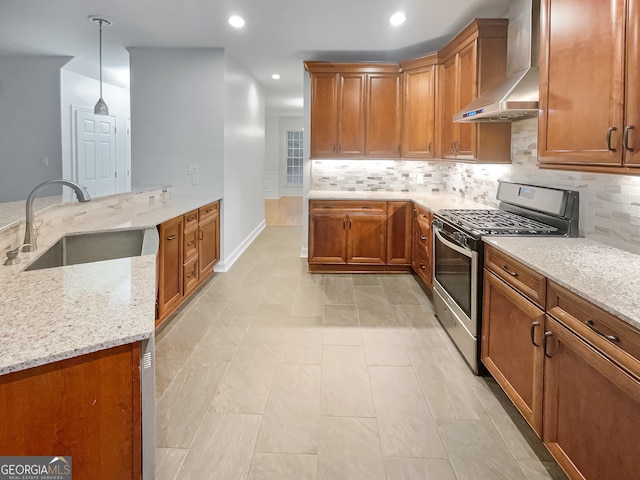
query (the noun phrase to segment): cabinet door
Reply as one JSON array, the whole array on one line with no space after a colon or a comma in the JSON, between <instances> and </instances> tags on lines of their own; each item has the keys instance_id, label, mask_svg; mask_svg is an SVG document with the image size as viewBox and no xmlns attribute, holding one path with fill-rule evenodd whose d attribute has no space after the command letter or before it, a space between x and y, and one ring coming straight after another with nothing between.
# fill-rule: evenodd
<instances>
[{"instance_id":1,"label":"cabinet door","mask_svg":"<svg viewBox=\"0 0 640 480\"><path fill-rule=\"evenodd\" d=\"M343 158L363 158L365 151L365 74L359 73L339 73L338 78L339 85L338 92L337 129L337 156ZM331 122L336 122L335 117Z\"/></svg>"},{"instance_id":2,"label":"cabinet door","mask_svg":"<svg viewBox=\"0 0 640 480\"><path fill-rule=\"evenodd\" d=\"M342 214L311 214L309 224L309 243L308 262L311 264L347 264L346 238L347 216Z\"/></svg>"},{"instance_id":3,"label":"cabinet door","mask_svg":"<svg viewBox=\"0 0 640 480\"><path fill-rule=\"evenodd\" d=\"M410 265L411 261L412 225L412 202L387 202L387 264L406 265Z\"/></svg>"},{"instance_id":4,"label":"cabinet door","mask_svg":"<svg viewBox=\"0 0 640 480\"><path fill-rule=\"evenodd\" d=\"M366 214L364 215L349 215L347 218L347 263L352 264L386 265L386 215Z\"/></svg>"},{"instance_id":5,"label":"cabinet door","mask_svg":"<svg viewBox=\"0 0 640 480\"><path fill-rule=\"evenodd\" d=\"M541 37L539 138L538 151L540 163L554 163L604 165L619 165L621 161L623 125L622 113L624 72L624 0L543 0L541 8ZM610 134L609 149L607 139Z\"/></svg>"},{"instance_id":6,"label":"cabinet door","mask_svg":"<svg viewBox=\"0 0 640 480\"><path fill-rule=\"evenodd\" d=\"M454 55L443 64L442 69L443 77L441 82L443 99L442 100L442 146L441 144L443 158L455 158L455 148L454 143L458 138L460 124L452 122L453 115L458 111L457 107L458 103L457 92L457 74L458 68L457 55Z\"/></svg>"},{"instance_id":7,"label":"cabinet door","mask_svg":"<svg viewBox=\"0 0 640 480\"><path fill-rule=\"evenodd\" d=\"M431 230L432 214L421 209L414 208L413 231L412 260L413 269L430 289L433 285L432 270L432 235Z\"/></svg>"},{"instance_id":8,"label":"cabinet door","mask_svg":"<svg viewBox=\"0 0 640 480\"><path fill-rule=\"evenodd\" d=\"M73 479L141 479L141 424L140 353L139 343L116 347L29 369L0 376L0 411L4 413L0 435L0 451L5 455L41 456L58 454L72 457ZM58 478L55 474L47 478ZM24 478L19 474L14 478Z\"/></svg>"},{"instance_id":9,"label":"cabinet door","mask_svg":"<svg viewBox=\"0 0 640 480\"><path fill-rule=\"evenodd\" d=\"M455 106L456 113L477 98L477 43L474 41L462 49L458 54L457 83L457 103ZM456 158L460 158L473 159L475 155L475 142L476 124L472 123L459 123L455 147L455 154Z\"/></svg>"},{"instance_id":10,"label":"cabinet door","mask_svg":"<svg viewBox=\"0 0 640 480\"><path fill-rule=\"evenodd\" d=\"M626 43L626 56L625 105L626 109L625 118L625 126L626 140L624 147L624 163L629 166L640 166L640 41L640 4L640 0L628 0L628 9Z\"/></svg>"},{"instance_id":11,"label":"cabinet door","mask_svg":"<svg viewBox=\"0 0 640 480\"><path fill-rule=\"evenodd\" d=\"M366 149L365 153L366 157L385 158L399 158L401 151L401 130L402 114L401 91L401 77L399 73L376 73L367 75L366 130Z\"/></svg>"},{"instance_id":12,"label":"cabinet door","mask_svg":"<svg viewBox=\"0 0 640 480\"><path fill-rule=\"evenodd\" d=\"M174 219L161 224L159 227L159 238L160 236L158 258L158 315L160 319L169 312L182 301L183 287L182 279L183 251L182 241L183 237L183 217L178 217Z\"/></svg>"},{"instance_id":13,"label":"cabinet door","mask_svg":"<svg viewBox=\"0 0 640 480\"><path fill-rule=\"evenodd\" d=\"M544 328L544 311L533 304L489 271L484 270L483 316L481 354L482 361L536 433L541 436L542 428L542 383L543 351L541 347Z\"/></svg>"},{"instance_id":14,"label":"cabinet door","mask_svg":"<svg viewBox=\"0 0 640 480\"><path fill-rule=\"evenodd\" d=\"M200 280L202 280L212 272L213 267L218 260L219 244L219 214L216 213L200 221L199 226L198 248L200 268Z\"/></svg>"},{"instance_id":15,"label":"cabinet door","mask_svg":"<svg viewBox=\"0 0 640 480\"><path fill-rule=\"evenodd\" d=\"M336 154L337 144L337 123L338 113L337 108L338 76L334 73L315 73L311 75L311 132L310 153L311 157L329 157Z\"/></svg>"},{"instance_id":16,"label":"cabinet door","mask_svg":"<svg viewBox=\"0 0 640 480\"><path fill-rule=\"evenodd\" d=\"M547 316L548 343L545 361L543 441L558 462L571 478L590 480L638 478L640 470L640 456L638 452L638 426L640 422L640 381L584 342L554 319Z\"/></svg>"},{"instance_id":17,"label":"cabinet door","mask_svg":"<svg viewBox=\"0 0 640 480\"><path fill-rule=\"evenodd\" d=\"M405 71L403 75L403 83L404 87L403 94L404 99L403 110L403 127L402 156L406 158L435 158L435 86L436 64L424 67Z\"/></svg>"}]
</instances>

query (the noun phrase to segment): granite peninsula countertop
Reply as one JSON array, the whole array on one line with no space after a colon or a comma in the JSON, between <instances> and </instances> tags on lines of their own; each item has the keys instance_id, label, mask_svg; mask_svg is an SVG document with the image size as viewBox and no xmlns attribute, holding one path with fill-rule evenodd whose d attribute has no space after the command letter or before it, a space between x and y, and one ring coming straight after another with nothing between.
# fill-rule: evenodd
<instances>
[{"instance_id":1,"label":"granite peninsula countertop","mask_svg":"<svg viewBox=\"0 0 640 480\"><path fill-rule=\"evenodd\" d=\"M152 336L155 326L156 276L156 254L25 272L24 268L64 234L73 233L152 227L219 199L213 196L182 196L168 195L151 202L115 206L111 205L88 213L77 213L80 204L76 202L61 206L69 211L69 221L56 222L42 229L38 251L20 253L21 263L13 266L0 266L0 281L2 285L2 303L0 307L0 374L5 374L112 347L142 340Z\"/></svg>"},{"instance_id":2,"label":"granite peninsula countertop","mask_svg":"<svg viewBox=\"0 0 640 480\"><path fill-rule=\"evenodd\" d=\"M483 240L550 279L614 315L634 327L640 330L640 255L632 253L585 238L484 236ZM449 192L418 193L414 192L397 192L329 191L310 191L307 197L311 200L401 200L413 201L434 212L446 208L474 208L487 209L491 207L461 198Z\"/></svg>"}]
</instances>

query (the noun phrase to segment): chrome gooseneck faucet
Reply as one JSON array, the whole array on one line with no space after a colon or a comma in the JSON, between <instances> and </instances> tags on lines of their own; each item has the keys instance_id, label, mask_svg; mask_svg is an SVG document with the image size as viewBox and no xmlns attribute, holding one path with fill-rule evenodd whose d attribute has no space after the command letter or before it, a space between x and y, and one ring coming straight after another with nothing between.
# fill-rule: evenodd
<instances>
[{"instance_id":1,"label":"chrome gooseneck faucet","mask_svg":"<svg viewBox=\"0 0 640 480\"><path fill-rule=\"evenodd\" d=\"M54 184L60 184L68 186L74 190L79 202L86 202L91 200L89 193L85 188L69 180L60 179L58 180L49 180L38 185L32 190L27 199L26 204L26 224L25 235L23 243L24 247L21 249L24 251L33 251L37 250L36 239L34 235L33 216L33 202L36 192L47 185Z\"/></svg>"}]
</instances>

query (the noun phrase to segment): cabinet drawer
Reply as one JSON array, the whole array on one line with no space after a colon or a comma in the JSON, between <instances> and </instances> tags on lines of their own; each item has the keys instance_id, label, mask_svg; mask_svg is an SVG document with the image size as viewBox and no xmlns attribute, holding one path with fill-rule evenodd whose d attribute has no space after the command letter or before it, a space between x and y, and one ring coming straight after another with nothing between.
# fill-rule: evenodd
<instances>
[{"instance_id":1,"label":"cabinet drawer","mask_svg":"<svg viewBox=\"0 0 640 480\"><path fill-rule=\"evenodd\" d=\"M547 297L547 309L548 313L623 366L627 368L640 378L640 332L626 323L552 281L549 281Z\"/></svg>"},{"instance_id":2,"label":"cabinet drawer","mask_svg":"<svg viewBox=\"0 0 640 480\"><path fill-rule=\"evenodd\" d=\"M202 220L206 218L216 214L219 210L219 202L214 202L212 203L204 206L199 209L199 220Z\"/></svg>"},{"instance_id":3,"label":"cabinet drawer","mask_svg":"<svg viewBox=\"0 0 640 480\"><path fill-rule=\"evenodd\" d=\"M198 210L194 210L185 214L184 215L184 229L186 230L195 225L197 225L198 221Z\"/></svg>"},{"instance_id":4,"label":"cabinet drawer","mask_svg":"<svg viewBox=\"0 0 640 480\"><path fill-rule=\"evenodd\" d=\"M198 253L198 234L199 230L194 225L191 229L185 230L184 235L183 245L184 253L184 257L183 257L185 261L189 259L194 255Z\"/></svg>"},{"instance_id":5,"label":"cabinet drawer","mask_svg":"<svg viewBox=\"0 0 640 480\"><path fill-rule=\"evenodd\" d=\"M189 260L184 263L183 270L183 274L184 294L186 295L192 291L198 284L199 279L198 268L198 255Z\"/></svg>"},{"instance_id":6,"label":"cabinet drawer","mask_svg":"<svg viewBox=\"0 0 640 480\"><path fill-rule=\"evenodd\" d=\"M484 264L486 268L495 274L532 301L544 309L546 297L546 277L517 261L486 244Z\"/></svg>"},{"instance_id":7,"label":"cabinet drawer","mask_svg":"<svg viewBox=\"0 0 640 480\"><path fill-rule=\"evenodd\" d=\"M382 214L386 215L387 211L387 203L383 201L353 201L331 200L325 201L315 200L311 200L309 206L309 210L311 214L331 213L360 214Z\"/></svg>"}]
</instances>

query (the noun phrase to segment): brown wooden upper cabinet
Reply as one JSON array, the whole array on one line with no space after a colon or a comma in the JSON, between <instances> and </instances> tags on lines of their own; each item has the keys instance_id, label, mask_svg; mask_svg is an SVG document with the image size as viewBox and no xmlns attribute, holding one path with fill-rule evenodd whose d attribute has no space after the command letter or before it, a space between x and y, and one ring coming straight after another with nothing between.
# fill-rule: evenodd
<instances>
[{"instance_id":1,"label":"brown wooden upper cabinet","mask_svg":"<svg viewBox=\"0 0 640 480\"><path fill-rule=\"evenodd\" d=\"M434 158L436 150L436 80L438 56L434 54L400 63L403 83L403 95L402 150L402 158Z\"/></svg>"},{"instance_id":2,"label":"brown wooden upper cabinet","mask_svg":"<svg viewBox=\"0 0 640 480\"><path fill-rule=\"evenodd\" d=\"M640 3L636 0L543 0L541 6L541 26L540 101L538 161L542 167L639 174L640 158L640 45L637 40L640 34Z\"/></svg>"},{"instance_id":3,"label":"brown wooden upper cabinet","mask_svg":"<svg viewBox=\"0 0 640 480\"><path fill-rule=\"evenodd\" d=\"M305 62L305 66L311 77L311 131L310 158L394 158L400 156L401 134L401 87L399 66L395 64L378 64Z\"/></svg>"},{"instance_id":4,"label":"brown wooden upper cabinet","mask_svg":"<svg viewBox=\"0 0 640 480\"><path fill-rule=\"evenodd\" d=\"M454 123L451 117L480 95L498 84L506 76L507 19L477 19L472 22L443 49L439 53L440 73L438 83L438 95L440 99L439 122L441 126L440 138L441 154L442 158L468 162L487 163L510 163L511 124L507 122L493 123Z\"/></svg>"}]
</instances>

